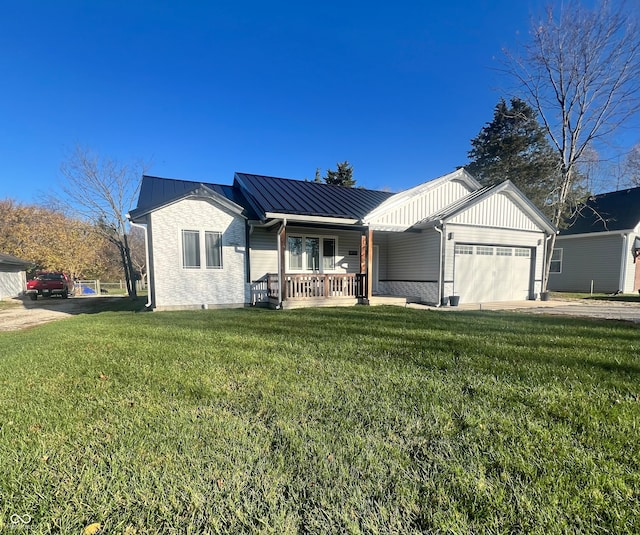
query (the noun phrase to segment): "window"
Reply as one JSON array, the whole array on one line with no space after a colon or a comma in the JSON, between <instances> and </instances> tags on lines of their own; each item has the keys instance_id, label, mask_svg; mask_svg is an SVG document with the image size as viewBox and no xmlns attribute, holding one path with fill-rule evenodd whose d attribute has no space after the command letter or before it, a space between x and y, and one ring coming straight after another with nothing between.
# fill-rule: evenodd
<instances>
[{"instance_id":1,"label":"window","mask_svg":"<svg viewBox=\"0 0 640 535\"><path fill-rule=\"evenodd\" d=\"M310 271L316 271L320 269L319 258L320 258L319 247L320 242L319 238L313 237L306 237L305 240L306 266L306 269Z\"/></svg>"},{"instance_id":2,"label":"window","mask_svg":"<svg viewBox=\"0 0 640 535\"><path fill-rule=\"evenodd\" d=\"M485 256L493 255L493 247L480 246L476 246L476 254L479 255L487 255Z\"/></svg>"},{"instance_id":3,"label":"window","mask_svg":"<svg viewBox=\"0 0 640 535\"><path fill-rule=\"evenodd\" d=\"M182 261L184 269L200 269L202 265L201 246L201 231L195 230L182 230ZM220 232L208 231L204 231L204 258L206 269L220 269L223 267L222 262L222 235Z\"/></svg>"},{"instance_id":4,"label":"window","mask_svg":"<svg viewBox=\"0 0 640 535\"><path fill-rule=\"evenodd\" d=\"M205 234L205 243L206 265L207 269L212 269L216 268L218 269L222 268L222 236L220 232L206 231Z\"/></svg>"},{"instance_id":5,"label":"window","mask_svg":"<svg viewBox=\"0 0 640 535\"><path fill-rule=\"evenodd\" d=\"M287 237L288 261L288 269L292 271L299 271L322 272L334 270L336 265L336 239L313 236L296 236L292 235Z\"/></svg>"},{"instance_id":6,"label":"window","mask_svg":"<svg viewBox=\"0 0 640 535\"><path fill-rule=\"evenodd\" d=\"M302 248L303 237L289 236L288 238L289 260L289 269L294 270L302 270L302 257L303 253Z\"/></svg>"},{"instance_id":7,"label":"window","mask_svg":"<svg viewBox=\"0 0 640 535\"><path fill-rule=\"evenodd\" d=\"M497 247L496 250L496 255L499 256L511 256L513 255L512 248L508 247Z\"/></svg>"},{"instance_id":8,"label":"window","mask_svg":"<svg viewBox=\"0 0 640 535\"><path fill-rule=\"evenodd\" d=\"M455 247L455 254L462 255L472 255L473 253L473 246L456 244Z\"/></svg>"},{"instance_id":9,"label":"window","mask_svg":"<svg viewBox=\"0 0 640 535\"><path fill-rule=\"evenodd\" d=\"M528 248L516 248L515 251L515 256L518 257L523 257L530 258L531 256L531 250Z\"/></svg>"},{"instance_id":10,"label":"window","mask_svg":"<svg viewBox=\"0 0 640 535\"><path fill-rule=\"evenodd\" d=\"M335 239L331 238L323 238L323 270L331 270L335 269Z\"/></svg>"},{"instance_id":11,"label":"window","mask_svg":"<svg viewBox=\"0 0 640 535\"><path fill-rule=\"evenodd\" d=\"M182 230L182 245L183 267L190 269L200 269L200 235L199 231L189 230Z\"/></svg>"},{"instance_id":12,"label":"window","mask_svg":"<svg viewBox=\"0 0 640 535\"><path fill-rule=\"evenodd\" d=\"M554 248L553 251L550 264L550 273L562 273L563 249L561 248Z\"/></svg>"}]
</instances>

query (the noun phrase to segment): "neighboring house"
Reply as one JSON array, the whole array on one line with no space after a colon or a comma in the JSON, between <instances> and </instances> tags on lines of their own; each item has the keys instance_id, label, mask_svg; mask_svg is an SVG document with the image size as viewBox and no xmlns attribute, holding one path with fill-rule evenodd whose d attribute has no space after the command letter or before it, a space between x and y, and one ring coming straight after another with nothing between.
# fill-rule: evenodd
<instances>
[{"instance_id":1,"label":"neighboring house","mask_svg":"<svg viewBox=\"0 0 640 535\"><path fill-rule=\"evenodd\" d=\"M533 299L541 292L546 238L556 230L539 210L509 181L485 189L463 169L399 193L335 186L325 184L240 173L236 173L232 186L144 176L136 209L128 215L132 222L145 225L148 246L150 305L157 309L233 306L262 303L280 307L368 302L377 295L390 295L430 304L439 304L455 294L461 303Z\"/></svg>"},{"instance_id":2,"label":"neighboring house","mask_svg":"<svg viewBox=\"0 0 640 535\"><path fill-rule=\"evenodd\" d=\"M26 286L26 270L31 264L31 263L7 254L0 253L0 299L16 297L24 293Z\"/></svg>"},{"instance_id":3,"label":"neighboring house","mask_svg":"<svg viewBox=\"0 0 640 535\"><path fill-rule=\"evenodd\" d=\"M619 291L626 293L634 292L640 288L640 261L637 257L640 250L640 187L597 195L592 197L581 207L567 228L562 230L556 241L552 257L548 286L550 290L582 292L602 292L611 293Z\"/></svg>"}]
</instances>

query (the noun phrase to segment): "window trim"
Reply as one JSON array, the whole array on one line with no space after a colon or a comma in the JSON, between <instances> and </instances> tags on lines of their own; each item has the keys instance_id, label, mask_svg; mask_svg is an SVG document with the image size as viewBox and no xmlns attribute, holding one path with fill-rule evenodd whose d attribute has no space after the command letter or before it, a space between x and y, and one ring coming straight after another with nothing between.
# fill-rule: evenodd
<instances>
[{"instance_id":1,"label":"window trim","mask_svg":"<svg viewBox=\"0 0 640 535\"><path fill-rule=\"evenodd\" d=\"M563 258L563 248L554 248L551 255L549 266L549 274L562 274ZM560 258L554 260L554 252L559 251ZM554 264L557 264L559 267L558 271L554 271L553 268Z\"/></svg>"},{"instance_id":2,"label":"window trim","mask_svg":"<svg viewBox=\"0 0 640 535\"><path fill-rule=\"evenodd\" d=\"M181 269L189 271L196 271L203 270L207 271L224 270L224 262L223 253L224 249L223 238L223 232L218 230L206 229L199 229L187 228L185 229L180 229ZM219 236L218 244L219 248L219 254L220 266L209 266L208 262L207 247L207 236L214 234ZM197 236L196 245L196 250L197 260L196 265L186 265L186 261L185 236L189 234Z\"/></svg>"},{"instance_id":3,"label":"window trim","mask_svg":"<svg viewBox=\"0 0 640 535\"><path fill-rule=\"evenodd\" d=\"M289 273L311 274L316 273L334 273L339 272L338 265L338 237L335 235L309 234L293 232L286 235L286 271ZM319 257L318 268L314 270L308 268L306 241L308 239L317 239L319 243ZM291 268L291 251L289 245L289 240L293 238L301 238L301 268ZM334 245L333 268L324 268L324 240L333 240Z\"/></svg>"},{"instance_id":4,"label":"window trim","mask_svg":"<svg viewBox=\"0 0 640 535\"><path fill-rule=\"evenodd\" d=\"M201 263L200 234L200 230L188 229L181 229L181 241L182 263L182 268L188 270L196 270L201 269L202 264ZM194 234L196 238L195 245L196 245L195 256L196 263L193 265L187 265L187 251L185 246L188 241L184 238L188 235L193 236Z\"/></svg>"}]
</instances>

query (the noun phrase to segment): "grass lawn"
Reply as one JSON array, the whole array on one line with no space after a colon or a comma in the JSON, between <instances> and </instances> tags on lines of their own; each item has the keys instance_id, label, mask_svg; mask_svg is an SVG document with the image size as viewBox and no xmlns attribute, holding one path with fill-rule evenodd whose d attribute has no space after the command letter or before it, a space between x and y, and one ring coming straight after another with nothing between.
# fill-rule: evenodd
<instances>
[{"instance_id":1,"label":"grass lawn","mask_svg":"<svg viewBox=\"0 0 640 535\"><path fill-rule=\"evenodd\" d=\"M323 533L640 533L640 330L637 325L510 313L422 311L390 307L277 311L255 309L187 312L135 313L124 310L88 314L20 332L0 333L0 533L79 534L94 522L107 534Z\"/></svg>"}]
</instances>

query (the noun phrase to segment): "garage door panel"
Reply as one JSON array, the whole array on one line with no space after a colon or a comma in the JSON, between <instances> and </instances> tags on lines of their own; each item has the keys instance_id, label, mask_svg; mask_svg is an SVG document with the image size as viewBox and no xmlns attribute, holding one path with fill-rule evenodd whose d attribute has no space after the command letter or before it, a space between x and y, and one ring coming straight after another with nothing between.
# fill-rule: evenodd
<instances>
[{"instance_id":1,"label":"garage door panel","mask_svg":"<svg viewBox=\"0 0 640 535\"><path fill-rule=\"evenodd\" d=\"M509 247L490 247L483 245L465 245L461 247L456 246L454 270L454 293L460 296L460 303L475 303L495 301L501 301L524 300L528 298L531 284L531 264L532 260L530 249Z\"/></svg>"}]
</instances>

